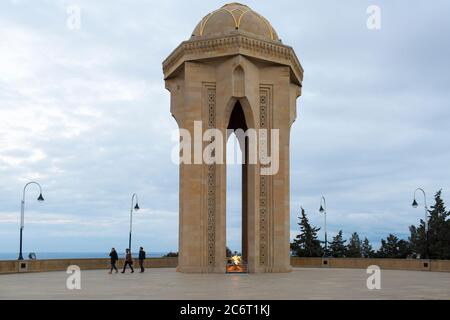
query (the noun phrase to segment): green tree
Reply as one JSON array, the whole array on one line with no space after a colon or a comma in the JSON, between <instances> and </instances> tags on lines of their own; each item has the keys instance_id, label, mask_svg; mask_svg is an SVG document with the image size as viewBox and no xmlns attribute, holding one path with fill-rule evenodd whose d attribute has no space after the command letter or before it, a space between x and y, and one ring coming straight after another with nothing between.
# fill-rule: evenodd
<instances>
[{"instance_id":1,"label":"green tree","mask_svg":"<svg viewBox=\"0 0 450 320\"><path fill-rule=\"evenodd\" d=\"M332 241L330 245L331 255L334 257L345 257L347 253L347 248L345 244L346 240L343 239L343 234L342 230L340 230L337 235L333 237Z\"/></svg>"},{"instance_id":2,"label":"green tree","mask_svg":"<svg viewBox=\"0 0 450 320\"><path fill-rule=\"evenodd\" d=\"M410 246L409 242L404 240L399 240L395 235L391 234L385 239L381 240L381 246L376 255L381 258L406 258L411 252Z\"/></svg>"},{"instance_id":3,"label":"green tree","mask_svg":"<svg viewBox=\"0 0 450 320\"><path fill-rule=\"evenodd\" d=\"M296 236L294 240L291 244L291 249L294 255L301 257L319 257L323 255L323 252L320 241L318 239L317 232L321 229L311 226L303 208L301 208L301 215L300 220L298 224L300 227L300 234Z\"/></svg>"},{"instance_id":4,"label":"green tree","mask_svg":"<svg viewBox=\"0 0 450 320\"><path fill-rule=\"evenodd\" d=\"M398 258L406 258L412 254L410 243L406 240L401 239L400 241L399 239L398 245L399 249Z\"/></svg>"},{"instance_id":5,"label":"green tree","mask_svg":"<svg viewBox=\"0 0 450 320\"><path fill-rule=\"evenodd\" d=\"M428 230L428 250L430 259L450 259L450 229L449 227L450 223L448 219L450 212L447 212L445 206L444 202L441 197L442 190L439 190L435 196L435 203L429 211Z\"/></svg>"},{"instance_id":6,"label":"green tree","mask_svg":"<svg viewBox=\"0 0 450 320\"><path fill-rule=\"evenodd\" d=\"M178 257L179 253L178 255L178 252L170 252L165 255L162 257Z\"/></svg>"},{"instance_id":7,"label":"green tree","mask_svg":"<svg viewBox=\"0 0 450 320\"><path fill-rule=\"evenodd\" d=\"M426 248L425 224L423 220L420 220L420 226L418 227L412 225L409 227L410 233L409 240L411 247L411 249L412 253L421 257L425 257L427 249Z\"/></svg>"},{"instance_id":8,"label":"green tree","mask_svg":"<svg viewBox=\"0 0 450 320\"><path fill-rule=\"evenodd\" d=\"M435 195L435 203L428 212L429 213L427 221L428 225L428 233L425 232L425 223L422 219L418 227L412 225L409 229L410 233L409 239L411 246L412 253L418 254L422 257L425 257L427 252L427 246L428 248L428 257L432 259L450 259L450 212L447 211L443 200L441 196L442 191L440 189Z\"/></svg>"},{"instance_id":9,"label":"green tree","mask_svg":"<svg viewBox=\"0 0 450 320\"><path fill-rule=\"evenodd\" d=\"M374 257L375 253L368 239L366 238L365 238L362 243L361 250L362 257L366 258L370 258Z\"/></svg>"},{"instance_id":10,"label":"green tree","mask_svg":"<svg viewBox=\"0 0 450 320\"><path fill-rule=\"evenodd\" d=\"M354 232L349 240L349 242L347 246L347 251L346 255L347 257L351 257L360 258L362 255L362 243L360 239L358 233Z\"/></svg>"}]
</instances>

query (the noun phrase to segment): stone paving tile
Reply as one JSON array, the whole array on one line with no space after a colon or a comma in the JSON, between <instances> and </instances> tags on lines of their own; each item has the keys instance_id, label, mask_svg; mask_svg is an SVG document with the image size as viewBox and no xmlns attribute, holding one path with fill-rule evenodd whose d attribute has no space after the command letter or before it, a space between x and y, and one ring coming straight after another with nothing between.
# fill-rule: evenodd
<instances>
[{"instance_id":1,"label":"stone paving tile","mask_svg":"<svg viewBox=\"0 0 450 320\"><path fill-rule=\"evenodd\" d=\"M81 280L81 290L68 290L65 285L68 275L64 272L58 272L0 275L0 299L195 299L336 299L450 299L450 273L382 270L381 290L368 290L366 286L367 275L365 270L358 269L296 268L293 272L282 274L261 274L239 275L213 274L183 274L175 272L175 269L147 269L145 273L109 274L104 270L82 271Z\"/></svg>"}]
</instances>

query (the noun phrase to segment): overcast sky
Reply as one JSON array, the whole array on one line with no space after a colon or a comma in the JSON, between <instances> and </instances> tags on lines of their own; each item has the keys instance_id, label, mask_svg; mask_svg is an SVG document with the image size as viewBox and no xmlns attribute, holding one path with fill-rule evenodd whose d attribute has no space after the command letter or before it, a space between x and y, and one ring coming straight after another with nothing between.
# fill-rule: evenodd
<instances>
[{"instance_id":1,"label":"overcast sky","mask_svg":"<svg viewBox=\"0 0 450 320\"><path fill-rule=\"evenodd\" d=\"M43 185L45 202L37 203L37 190L31 187L27 193L26 221L24 251L106 251L112 246L126 248L131 193L138 192L141 209L134 217L134 244L143 244L150 252L178 250L178 167L171 162L172 132L178 128L169 111L169 94L164 87L161 63L180 42L189 38L191 32L203 16L223 5L223 1L143 1L73 0L69 1L3 0L0 4L0 252L14 252L18 250L20 202L23 185L30 180L37 180ZM353 231L369 238L375 245L390 233L407 238L409 224L417 224L424 210L411 208L413 190L420 186L427 191L430 203L435 192L443 187L444 200L450 201L450 128L449 87L450 81L449 2L445 0L425 1L322 1L250 1L245 3L270 20L285 44L294 48L305 70L303 95L298 101L298 117L291 134L291 235L297 234L296 217L300 206L304 207L313 224L322 226L323 218L317 211L321 195L326 195L330 237L343 228L346 238ZM373 4L381 7L381 30L369 30L366 25L368 6ZM67 8L72 5L81 7L81 29L73 30L67 27ZM238 205L231 205L229 234L239 235ZM237 235L230 242L230 246L239 248ZM230 199L237 199L236 187Z\"/></svg>"}]
</instances>

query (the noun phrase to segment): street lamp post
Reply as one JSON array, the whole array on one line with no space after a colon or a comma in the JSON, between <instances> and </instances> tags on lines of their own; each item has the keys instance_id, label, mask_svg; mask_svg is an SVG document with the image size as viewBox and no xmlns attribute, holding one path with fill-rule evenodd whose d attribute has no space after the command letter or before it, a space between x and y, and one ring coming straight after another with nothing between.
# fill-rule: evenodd
<instances>
[{"instance_id":1,"label":"street lamp post","mask_svg":"<svg viewBox=\"0 0 450 320\"><path fill-rule=\"evenodd\" d=\"M131 201L130 220L130 224L129 237L129 245L128 247L131 252L131 247L132 229L132 219L133 211L137 211L140 209L138 203L138 197L136 193L135 192L132 196ZM134 207L134 200L136 197L136 203Z\"/></svg>"},{"instance_id":2,"label":"street lamp post","mask_svg":"<svg viewBox=\"0 0 450 320\"><path fill-rule=\"evenodd\" d=\"M324 256L327 256L328 254L328 250L327 231L327 224L326 213L327 215L326 208L326 201L324 196L323 195L320 201L320 205L319 212L324 214L324 227L325 245L325 249Z\"/></svg>"},{"instance_id":3,"label":"street lamp post","mask_svg":"<svg viewBox=\"0 0 450 320\"><path fill-rule=\"evenodd\" d=\"M417 204L416 197L417 191L421 191L424 197L424 201L425 217L424 221L425 235L426 257L424 258L428 258L429 253L428 252L428 212L426 195L425 191L421 188L417 188L414 192L414 198L413 200L412 207L417 208L418 206L418 202Z\"/></svg>"},{"instance_id":4,"label":"street lamp post","mask_svg":"<svg viewBox=\"0 0 450 320\"><path fill-rule=\"evenodd\" d=\"M36 182L33 181L26 184L23 189L23 195L21 203L21 213L20 234L20 248L18 260L23 260L23 255L22 251L23 239L24 219L25 203L25 195L26 189L29 185L34 184L38 186L40 191L39 195L37 199L37 200L41 202L45 200L44 199L42 195L42 188L40 184Z\"/></svg>"}]
</instances>

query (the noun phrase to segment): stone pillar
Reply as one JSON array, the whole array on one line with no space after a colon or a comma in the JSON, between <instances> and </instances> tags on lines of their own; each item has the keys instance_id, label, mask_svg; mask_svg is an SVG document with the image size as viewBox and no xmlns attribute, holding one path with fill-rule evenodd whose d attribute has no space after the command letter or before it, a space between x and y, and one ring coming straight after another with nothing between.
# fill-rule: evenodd
<instances>
[{"instance_id":1,"label":"stone pillar","mask_svg":"<svg viewBox=\"0 0 450 320\"><path fill-rule=\"evenodd\" d=\"M224 148L227 140L226 130L230 122L230 116L237 103L241 105L246 126L255 130L267 129L269 136L274 129L279 130L279 141L272 141L269 137L267 144L268 149L277 142L279 147L279 170L273 175L261 175L261 170L267 166L259 162L255 164L246 164L243 173L243 247L248 264L249 272L286 272L291 271L289 253L290 228L289 185L289 144L290 128L296 117L296 99L300 96L303 71L293 50L277 41L268 41L239 31L205 38L199 37L183 42L163 63L166 88L171 92L171 112L181 129L188 130L191 134L193 145L190 151L192 164L180 164L179 272L208 272L225 273L226 266L226 164L208 164L195 156L203 152L195 152L207 146L208 142L194 143L194 134L201 135L208 129L216 128L222 131ZM195 126L195 122L203 124L201 130Z\"/></svg>"}]
</instances>

